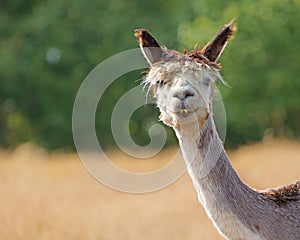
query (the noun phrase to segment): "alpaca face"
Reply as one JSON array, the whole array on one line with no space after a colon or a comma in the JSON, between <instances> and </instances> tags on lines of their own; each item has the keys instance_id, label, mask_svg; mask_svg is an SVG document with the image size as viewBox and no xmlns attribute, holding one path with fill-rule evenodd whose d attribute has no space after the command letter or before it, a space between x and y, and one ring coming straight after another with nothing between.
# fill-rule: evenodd
<instances>
[{"instance_id":1,"label":"alpaca face","mask_svg":"<svg viewBox=\"0 0 300 240\"><path fill-rule=\"evenodd\" d=\"M169 126L177 128L181 125L185 125L197 123L201 123L202 126L211 112L211 99L213 92L214 77L218 75L218 71L202 64L192 61L172 61L170 62L162 62L153 66L146 78L145 83L153 89L153 94L157 105L160 110L160 120Z\"/></svg>"},{"instance_id":2,"label":"alpaca face","mask_svg":"<svg viewBox=\"0 0 300 240\"><path fill-rule=\"evenodd\" d=\"M135 31L135 36L138 38L141 51L151 67L146 79L144 83L152 88L157 105L161 113L160 119L166 124L175 128L179 128L184 125L198 123L200 128L203 126L211 111L211 100L213 92L213 84L216 80L221 79L219 72L220 65L216 63L227 43L236 30L236 27L232 27L232 21L222 28L213 40L208 43L205 47L199 50L195 47L192 51L182 54L175 51L171 51L161 47L153 36L145 29L139 29Z\"/></svg>"}]
</instances>

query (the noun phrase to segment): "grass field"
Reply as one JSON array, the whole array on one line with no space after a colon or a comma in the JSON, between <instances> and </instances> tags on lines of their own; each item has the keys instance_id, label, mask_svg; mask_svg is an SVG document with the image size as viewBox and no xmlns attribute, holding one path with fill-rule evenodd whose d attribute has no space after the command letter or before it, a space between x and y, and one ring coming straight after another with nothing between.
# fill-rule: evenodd
<instances>
[{"instance_id":1,"label":"grass field","mask_svg":"<svg viewBox=\"0 0 300 240\"><path fill-rule=\"evenodd\" d=\"M156 239L191 240L222 239L210 223L198 201L190 179L186 174L172 185L164 189L153 193L136 195L117 192L102 185L90 176L75 154L54 153L50 154L29 145L24 145L13 151L0 150L0 239L7 240L27 239L34 240L55 240L59 239L70 240L139 240ZM273 186L281 185L294 180L300 179L300 143L286 140L274 140L244 147L228 153L232 163L242 179L253 187L260 189ZM145 164L150 168L159 166L177 149L174 148L160 154L160 161L154 159ZM115 156L120 164L126 166L135 163L120 153L110 153ZM144 164L138 163L137 171Z\"/></svg>"}]
</instances>

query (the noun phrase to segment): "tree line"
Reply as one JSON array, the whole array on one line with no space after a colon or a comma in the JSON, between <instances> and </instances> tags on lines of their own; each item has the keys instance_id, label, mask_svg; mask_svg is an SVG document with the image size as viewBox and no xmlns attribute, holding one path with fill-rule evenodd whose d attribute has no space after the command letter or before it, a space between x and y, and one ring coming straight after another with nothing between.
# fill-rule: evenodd
<instances>
[{"instance_id":1,"label":"tree line","mask_svg":"<svg viewBox=\"0 0 300 240\"><path fill-rule=\"evenodd\" d=\"M221 26L234 18L238 28L235 38L230 42L220 61L223 65L222 74L229 87L219 85L227 113L227 131L226 146L231 147L268 137L279 136L299 138L300 130L300 110L299 105L300 79L300 53L300 2L296 0L249 1L223 1L217 0L203 1L193 0L181 1L177 0L169 1L155 0L151 1L91 0L47 0L11 1L5 0L1 2L0 17L0 147L14 147L28 141L51 150L56 149L73 150L72 125L72 110L75 97L80 85L85 77L98 63L119 52L138 47L132 31L141 27L149 29L164 45L180 51L192 49L195 44L203 45L214 36ZM140 83L134 80L143 76L138 71L123 76L110 86L101 101L106 107L96 117L96 125L97 133L105 136L100 142L105 148L115 146L110 127L110 118L114 105L123 94ZM148 129L151 124L157 121L158 111L152 107L136 110L130 121L130 129L133 139L139 144L144 145L149 142ZM170 130L166 128L168 136L167 145L173 144L176 140Z\"/></svg>"}]
</instances>

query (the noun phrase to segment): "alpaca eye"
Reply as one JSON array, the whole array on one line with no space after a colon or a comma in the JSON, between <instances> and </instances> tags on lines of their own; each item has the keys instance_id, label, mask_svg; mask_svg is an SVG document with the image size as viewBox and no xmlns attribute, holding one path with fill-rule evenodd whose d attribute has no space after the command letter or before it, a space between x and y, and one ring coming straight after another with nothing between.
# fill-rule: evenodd
<instances>
[{"instance_id":1,"label":"alpaca eye","mask_svg":"<svg viewBox=\"0 0 300 240\"><path fill-rule=\"evenodd\" d=\"M205 86L209 86L211 80L209 79L211 78L205 78L202 80L202 84L207 85Z\"/></svg>"},{"instance_id":2,"label":"alpaca eye","mask_svg":"<svg viewBox=\"0 0 300 240\"><path fill-rule=\"evenodd\" d=\"M165 85L167 83L165 81L161 80L157 80L156 83L159 87L161 87Z\"/></svg>"}]
</instances>

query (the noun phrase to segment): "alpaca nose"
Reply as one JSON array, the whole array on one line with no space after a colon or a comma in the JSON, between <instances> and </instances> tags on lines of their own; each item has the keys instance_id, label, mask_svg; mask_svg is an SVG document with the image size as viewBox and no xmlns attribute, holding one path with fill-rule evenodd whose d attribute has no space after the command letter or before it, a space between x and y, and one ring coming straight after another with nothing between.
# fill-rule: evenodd
<instances>
[{"instance_id":1,"label":"alpaca nose","mask_svg":"<svg viewBox=\"0 0 300 240\"><path fill-rule=\"evenodd\" d=\"M194 97L195 95L194 91L192 89L188 88L186 88L178 90L173 93L172 97L180 99L182 101L183 101L188 98L190 97Z\"/></svg>"}]
</instances>

